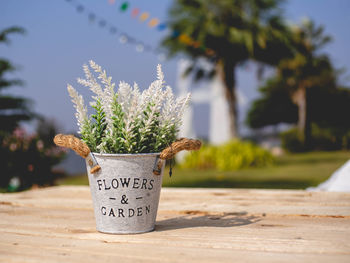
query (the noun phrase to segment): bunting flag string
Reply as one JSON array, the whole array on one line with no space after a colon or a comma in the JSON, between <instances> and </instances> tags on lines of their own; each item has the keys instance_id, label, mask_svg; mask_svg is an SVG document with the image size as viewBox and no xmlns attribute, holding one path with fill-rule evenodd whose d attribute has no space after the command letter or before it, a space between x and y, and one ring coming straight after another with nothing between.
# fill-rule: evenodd
<instances>
[{"instance_id":1,"label":"bunting flag string","mask_svg":"<svg viewBox=\"0 0 350 263\"><path fill-rule=\"evenodd\" d=\"M115 26L102 17L98 16L95 12L87 8L82 3L77 0L65 0L69 3L74 7L78 13L86 13L89 21L91 24L97 22L98 26L102 28L106 28L112 35L117 35L120 43L123 44L129 44L134 45L137 52L144 52L144 51L156 53L161 61L165 56L159 48L156 49L149 45L143 43L143 41L138 40L132 37L126 33L121 31ZM131 10L131 16L134 18L138 18L139 22L144 22L148 21L147 25L151 28L155 28L159 31L169 30L172 37L176 39L181 43L185 45L190 46L196 49L200 49L204 51L207 56L215 57L215 52L211 49L206 47L200 42L195 40L188 35L175 30L170 31L166 23L162 22L158 18L154 17L150 18L150 12L140 12L140 8L135 7L131 9L129 2L123 1L119 8L121 12L126 12L127 10ZM108 1L109 4L115 4L115 1L109 0Z\"/></svg>"},{"instance_id":2,"label":"bunting flag string","mask_svg":"<svg viewBox=\"0 0 350 263\"><path fill-rule=\"evenodd\" d=\"M165 55L160 49L156 49L140 40L139 40L124 32L123 32L118 28L107 20L102 17L98 15L93 11L89 9L77 0L65 0L75 8L77 12L82 14L86 14L89 22L92 23L98 22L97 23L100 28L106 28L110 34L117 36L120 43L125 44L134 45L137 52L152 52L157 55L159 60L164 61L165 59ZM129 8L129 3L123 3L120 8L121 10L125 10ZM115 3L115 1L109 0L110 5ZM138 11L134 11L136 17L138 15ZM157 21L153 21L154 27Z\"/></svg>"},{"instance_id":3,"label":"bunting flag string","mask_svg":"<svg viewBox=\"0 0 350 263\"><path fill-rule=\"evenodd\" d=\"M213 49L207 48L201 43L197 41L196 41L189 36L187 34L178 32L174 30L171 34L173 38L178 38L179 42L186 45L191 46L196 49L199 48L205 52L208 56L215 56L215 53ZM131 10L131 14L132 18L138 18L140 22L144 22L150 18L150 13L146 11L140 13L140 8L136 7ZM156 17L152 17L148 23L149 28L155 28L159 31L163 31L167 29L168 28L166 24L167 23L161 23L159 19ZM121 5L120 6L120 11L125 13L128 9L130 5L128 1L122 1ZM110 0L109 1L110 5L111 4Z\"/></svg>"}]
</instances>

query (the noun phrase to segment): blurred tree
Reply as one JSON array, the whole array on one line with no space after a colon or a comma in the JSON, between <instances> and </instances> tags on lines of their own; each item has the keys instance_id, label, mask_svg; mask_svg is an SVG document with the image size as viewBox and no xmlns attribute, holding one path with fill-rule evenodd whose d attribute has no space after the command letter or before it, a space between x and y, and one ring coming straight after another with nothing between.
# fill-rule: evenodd
<instances>
[{"instance_id":1,"label":"blurred tree","mask_svg":"<svg viewBox=\"0 0 350 263\"><path fill-rule=\"evenodd\" d=\"M310 130L310 136L308 144L305 144L300 138L298 130L294 130L286 133L289 137L293 134L295 143L301 144L297 151L313 150L311 149L327 150L348 149L350 145L350 115L344 114L346 112L350 112L350 88L337 85L338 86L335 88L331 88L319 86L309 87L307 91L307 112ZM264 86L260 88L262 97L254 101L248 113L246 122L253 129L261 128L266 126L279 124L281 123L294 124L298 123L298 106L293 102L289 92L285 87L283 82L274 77L267 80ZM318 138L323 136L323 142Z\"/></svg>"},{"instance_id":2,"label":"blurred tree","mask_svg":"<svg viewBox=\"0 0 350 263\"><path fill-rule=\"evenodd\" d=\"M16 97L6 94L4 94L4 90L13 86L18 86L23 84L21 80L15 79L7 79L6 74L15 70L15 67L11 63L11 62L4 58L0 58L0 129L0 166L5 169L0 177L0 186L7 185L11 177L8 173L8 149L4 145L4 138L13 132L13 130L17 127L19 122L23 120L28 120L31 118L31 114L28 113L28 100L20 97ZM25 32L23 28L17 27L11 27L0 31L0 44L9 44L10 42L9 35L17 33L18 34L22 34Z\"/></svg>"},{"instance_id":3,"label":"blurred tree","mask_svg":"<svg viewBox=\"0 0 350 263\"><path fill-rule=\"evenodd\" d=\"M274 77L267 80L264 85L259 90L262 95L262 97L254 101L247 115L247 123L251 128L255 129L264 127L270 125L274 125L282 123L293 124L297 123L298 119L298 108L292 101L289 94L282 81L276 77Z\"/></svg>"},{"instance_id":4,"label":"blurred tree","mask_svg":"<svg viewBox=\"0 0 350 263\"><path fill-rule=\"evenodd\" d=\"M325 45L331 41L330 37L324 34L324 28L321 26L317 26L310 20L305 20L300 27L294 27L292 38L294 46L294 54L292 58L282 59L277 68L277 78L283 83L282 85L287 89L291 99L298 108L298 129L300 139L306 147L310 141L311 129L311 121L309 111L308 99L309 99L308 93L310 88L316 88L329 90L336 88L335 77L335 72L331 63L327 55L319 53Z\"/></svg>"},{"instance_id":5,"label":"blurred tree","mask_svg":"<svg viewBox=\"0 0 350 263\"><path fill-rule=\"evenodd\" d=\"M34 134L28 134L20 127L16 128L12 134L5 137L2 142L2 151L7 153L1 158L7 162L2 166L3 172L0 177L0 187L7 188L11 191L23 190L35 185L42 186L53 185L56 178L63 175L63 174L53 170L53 166L59 163L66 156L66 152L62 148L55 146L52 139L53 134L57 134L57 129L53 122L42 119L38 121L37 132Z\"/></svg>"},{"instance_id":6,"label":"blurred tree","mask_svg":"<svg viewBox=\"0 0 350 263\"><path fill-rule=\"evenodd\" d=\"M317 131L327 131L332 137L333 148L340 149L350 149L350 115L345 113L350 112L350 88L339 85L338 84L336 89L326 90L328 89L310 89L309 95L309 99L311 106L309 112L312 122L318 125L318 127L311 126L313 130L315 127ZM312 130L312 141L315 141L314 136L315 132Z\"/></svg>"},{"instance_id":7,"label":"blurred tree","mask_svg":"<svg viewBox=\"0 0 350 263\"><path fill-rule=\"evenodd\" d=\"M11 62L4 58L0 58L0 124L1 122L0 131L0 136L3 136L12 132L18 125L19 121L30 120L34 116L29 109L29 103L28 99L13 96L4 94L4 90L13 86L18 86L23 85L23 81L16 79L7 79L6 74L15 70L15 67L11 63ZM0 32L0 43L10 44L9 35L15 33L22 34L25 32L23 28L19 27L11 27L6 29L5 29Z\"/></svg>"},{"instance_id":8,"label":"blurred tree","mask_svg":"<svg viewBox=\"0 0 350 263\"><path fill-rule=\"evenodd\" d=\"M343 113L350 111L350 90L340 86L337 82L338 73L333 67L327 55L320 54L320 50L324 45L330 41L330 36L324 36L324 28L315 26L313 22L309 21L305 21L300 28L295 28L293 38L295 50L294 57L282 60L278 66L276 75L267 80L263 87L259 88L263 96L253 103L247 117L247 122L250 127L255 128L260 128L269 125L274 125L280 123L297 123L299 140L303 149L305 150L317 147L315 140L318 135L314 133L321 130L319 128L325 129L333 131L334 136L334 145L343 145L343 147L347 147L348 132L350 128L350 118ZM312 133L312 124L314 122L316 130ZM344 140L342 143L335 142Z\"/></svg>"},{"instance_id":9,"label":"blurred tree","mask_svg":"<svg viewBox=\"0 0 350 263\"><path fill-rule=\"evenodd\" d=\"M3 170L0 174L0 188L7 188L11 191L16 190L22 190L32 186L33 184L42 185L51 185L60 174L52 172L52 167L60 162L65 156L65 152L54 145L52 139L56 132L56 128L54 124L46 121L40 116L31 111L28 99L4 94L4 90L13 86L19 86L23 84L22 80L14 79L8 79L7 74L15 70L15 68L8 59L0 58L0 155L0 166ZM27 121L34 118L39 120L36 134L28 135L23 129L18 126L21 121ZM25 32L23 28L17 27L11 27L0 32L0 43L9 44L9 35L16 33L22 34Z\"/></svg>"},{"instance_id":10,"label":"blurred tree","mask_svg":"<svg viewBox=\"0 0 350 263\"><path fill-rule=\"evenodd\" d=\"M268 64L275 65L283 58L290 55L290 49L288 45L289 31L281 19L281 0L224 0L220 1L210 0L176 0L169 12L171 18L168 23L172 33L164 39L162 43L169 51L170 56L182 52L194 58L194 62L187 72L194 71L195 79L209 78L218 73L224 84L225 92L229 107L230 121L230 130L232 137L237 137L237 116L235 87L236 83L235 71L239 65L251 59ZM207 71L198 62L198 58L208 58L215 66L213 70Z\"/></svg>"}]
</instances>

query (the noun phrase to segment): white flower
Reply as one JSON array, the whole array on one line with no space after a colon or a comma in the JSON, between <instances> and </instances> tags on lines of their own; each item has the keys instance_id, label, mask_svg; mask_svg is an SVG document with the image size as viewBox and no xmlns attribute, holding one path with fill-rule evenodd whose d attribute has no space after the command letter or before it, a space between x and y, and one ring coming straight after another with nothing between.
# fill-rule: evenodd
<instances>
[{"instance_id":1,"label":"white flower","mask_svg":"<svg viewBox=\"0 0 350 263\"><path fill-rule=\"evenodd\" d=\"M114 94L114 91L115 83L112 83L112 77L107 77L106 71L104 70L102 70L101 66L97 65L94 61L90 60L89 63L90 63L90 67L97 73L99 73L98 78L99 79L101 80L102 84L104 84L105 87L104 92L110 94Z\"/></svg>"},{"instance_id":2,"label":"white flower","mask_svg":"<svg viewBox=\"0 0 350 263\"><path fill-rule=\"evenodd\" d=\"M91 119L87 114L87 109L84 105L83 99L72 86L68 85L68 91L76 109L76 116L78 121L79 131L82 135L83 139L89 143L97 133L99 139L90 143L95 149L101 152L118 153L128 153L151 152L162 150L175 139L176 133L181 125L181 121L184 110L190 99L190 93L184 98L176 99L170 86L165 86L164 75L160 65L157 66L157 79L151 83L148 89L146 89L141 93L136 83L132 86L121 80L117 92L114 91L115 84L112 81L112 77L108 77L106 71L93 61L89 61L89 66L84 64L83 68L85 75L85 79L78 78L78 83L90 88L93 93L93 99L90 103L91 106L97 107L98 115L92 115L95 121L91 123ZM87 124L89 128L82 133L83 126ZM98 74L96 80L94 73Z\"/></svg>"},{"instance_id":3,"label":"white flower","mask_svg":"<svg viewBox=\"0 0 350 263\"><path fill-rule=\"evenodd\" d=\"M75 117L76 115L77 123L79 128L78 132L81 133L84 124L88 121L87 108L84 104L84 101L82 95L79 95L77 91L70 85L68 83L67 88L67 89L76 110Z\"/></svg>"},{"instance_id":4,"label":"white flower","mask_svg":"<svg viewBox=\"0 0 350 263\"><path fill-rule=\"evenodd\" d=\"M98 78L104 86L103 92L97 97L99 98L103 108L106 115L106 121L109 128L110 129L112 125L113 120L112 119L113 115L111 105L112 105L115 94L114 88L116 83L112 83L112 77L107 77L107 74L105 70L102 70L102 67L95 63L94 61L90 60L89 63L91 68L97 73L99 73Z\"/></svg>"},{"instance_id":5,"label":"white flower","mask_svg":"<svg viewBox=\"0 0 350 263\"><path fill-rule=\"evenodd\" d=\"M80 84L84 86L89 87L92 92L98 96L96 97L92 97L95 99L103 96L103 91L100 85L96 80L92 73L90 71L88 65L84 64L83 67L83 71L84 69L86 79L77 78L77 82Z\"/></svg>"}]
</instances>

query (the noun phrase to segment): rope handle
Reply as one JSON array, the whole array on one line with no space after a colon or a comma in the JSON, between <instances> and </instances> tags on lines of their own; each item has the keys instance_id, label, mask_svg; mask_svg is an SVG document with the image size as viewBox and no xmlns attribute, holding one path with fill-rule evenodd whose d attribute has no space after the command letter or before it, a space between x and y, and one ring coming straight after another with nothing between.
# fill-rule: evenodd
<instances>
[{"instance_id":1,"label":"rope handle","mask_svg":"<svg viewBox=\"0 0 350 263\"><path fill-rule=\"evenodd\" d=\"M69 135L59 134L54 137L54 143L58 146L69 148L76 152L79 155L83 158L87 160L88 163L91 168L89 173L94 173L100 170L101 168L97 163L94 157L91 153L89 147L82 141L78 138L72 135Z\"/></svg>"},{"instance_id":2,"label":"rope handle","mask_svg":"<svg viewBox=\"0 0 350 263\"><path fill-rule=\"evenodd\" d=\"M94 157L91 153L89 147L85 143L75 136L71 135L58 134L54 138L54 143L58 146L69 148L74 151L83 158L87 160L91 168L89 173L94 173L100 170L101 168L97 163ZM181 138L172 143L172 144L163 150L158 158L157 158L153 172L156 175L160 175L164 160L168 160L173 158L177 153L183 150L199 150L201 146L201 142L198 140L183 138Z\"/></svg>"},{"instance_id":3,"label":"rope handle","mask_svg":"<svg viewBox=\"0 0 350 263\"><path fill-rule=\"evenodd\" d=\"M177 153L183 150L188 150L186 151L195 150L199 150L201 146L201 141L197 140L184 138L180 138L174 142L169 146L162 151L159 157L160 158L156 160L155 166L152 172L156 175L160 175L164 160L169 160L173 158Z\"/></svg>"}]
</instances>

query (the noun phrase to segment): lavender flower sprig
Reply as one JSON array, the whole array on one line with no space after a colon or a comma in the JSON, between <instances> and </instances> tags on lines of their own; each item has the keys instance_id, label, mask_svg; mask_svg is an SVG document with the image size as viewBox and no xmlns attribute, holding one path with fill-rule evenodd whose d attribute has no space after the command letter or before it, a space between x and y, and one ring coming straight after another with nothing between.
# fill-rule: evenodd
<instances>
[{"instance_id":1,"label":"lavender flower sprig","mask_svg":"<svg viewBox=\"0 0 350 263\"><path fill-rule=\"evenodd\" d=\"M79 131L83 140L87 143L91 151L105 153L144 153L159 152L172 143L176 138L177 133L181 125L181 120L186 106L189 102L190 98L190 93L184 98L175 99L171 87L165 86L164 75L161 69L161 65L157 65L157 80L151 83L150 87L141 93L136 83L132 86L124 82L119 82L119 89L115 92L115 85L112 80L102 68L94 62L90 60L89 65L84 65L83 68L85 75L85 79L78 78L78 82L92 91L93 95L90 104L93 108L95 112L89 116L87 113L87 108L81 95L69 84L67 88L74 104Z\"/></svg>"}]
</instances>

